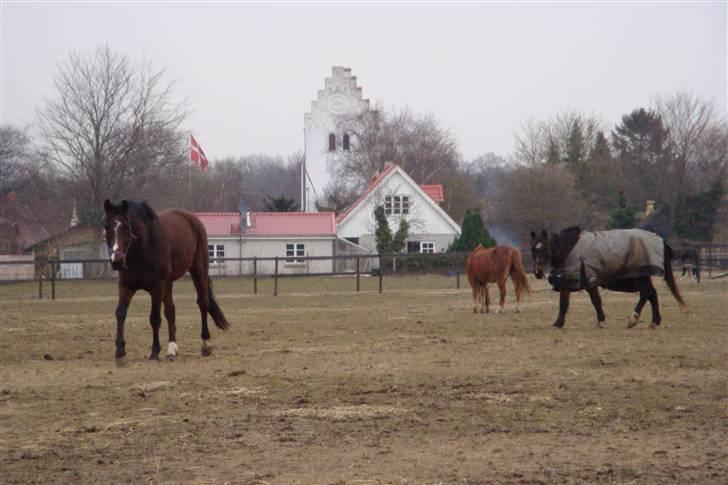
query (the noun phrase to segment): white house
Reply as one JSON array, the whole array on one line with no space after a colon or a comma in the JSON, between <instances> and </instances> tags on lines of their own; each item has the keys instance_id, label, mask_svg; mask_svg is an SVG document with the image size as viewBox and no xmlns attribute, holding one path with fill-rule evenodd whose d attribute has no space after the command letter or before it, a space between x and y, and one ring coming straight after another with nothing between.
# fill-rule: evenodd
<instances>
[{"instance_id":1,"label":"white house","mask_svg":"<svg viewBox=\"0 0 728 485\"><path fill-rule=\"evenodd\" d=\"M383 205L391 229L394 233L399 226L401 218L405 218L410 225L406 248L407 252L435 253L445 251L449 245L461 232L459 225L437 204L443 200L442 185L430 185L420 186L400 167L393 163L388 163L382 172L375 176L359 198L348 208L337 217L337 236L341 239L345 239L374 253L376 252L374 208L379 205Z\"/></svg>"},{"instance_id":2,"label":"white house","mask_svg":"<svg viewBox=\"0 0 728 485\"><path fill-rule=\"evenodd\" d=\"M195 213L202 222L208 232L208 251L210 258L210 274L215 275L253 274L253 261L220 261L220 258L266 258L279 257L278 274L331 272L333 268L333 260L322 260L304 261L298 258L305 256L321 256L330 257L334 254L336 243L335 216L333 212L310 213L300 212L249 212L245 214L234 212ZM257 270L258 274L273 274L275 261L257 261Z\"/></svg>"},{"instance_id":3,"label":"white house","mask_svg":"<svg viewBox=\"0 0 728 485\"><path fill-rule=\"evenodd\" d=\"M305 159L302 172L301 189L302 210L309 212L316 211L316 202L322 198L325 191L333 179L333 171L337 161L350 147L350 135L337 126L338 119L343 116L354 116L369 112L369 100L362 98L362 88L357 86L357 78L351 74L351 69L338 66L332 66L332 76L324 80L324 89L318 91L316 100L311 102L311 111L304 114Z\"/></svg>"}]
</instances>

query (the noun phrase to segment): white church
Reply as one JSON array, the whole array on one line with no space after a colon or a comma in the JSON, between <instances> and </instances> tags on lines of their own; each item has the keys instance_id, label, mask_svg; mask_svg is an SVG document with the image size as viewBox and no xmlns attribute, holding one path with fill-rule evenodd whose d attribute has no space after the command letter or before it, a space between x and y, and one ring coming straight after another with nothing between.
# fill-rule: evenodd
<instances>
[{"instance_id":1,"label":"white church","mask_svg":"<svg viewBox=\"0 0 728 485\"><path fill-rule=\"evenodd\" d=\"M410 223L410 237L407 243L407 252L442 252L462 230L439 205L444 199L443 186L439 185L418 186L397 164L398 160L392 160L371 182L353 205L337 216L337 236L370 251L375 252L373 211L376 205L384 205L392 229L398 227L400 218L406 218ZM347 133L342 131L338 120L343 116L358 116L370 113L370 101L363 97L362 89L348 67L333 66L331 76L325 79L324 88L318 91L316 99L311 103L311 111L304 114L305 155L301 180L301 205L304 212L316 212L316 202L323 199L325 190L334 180L334 168L337 162L357 141Z\"/></svg>"}]
</instances>

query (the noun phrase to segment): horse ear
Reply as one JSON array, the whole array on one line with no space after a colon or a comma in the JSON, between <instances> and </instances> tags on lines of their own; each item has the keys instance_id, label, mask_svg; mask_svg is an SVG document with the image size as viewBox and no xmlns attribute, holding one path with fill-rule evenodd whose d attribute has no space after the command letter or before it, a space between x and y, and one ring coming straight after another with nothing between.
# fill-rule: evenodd
<instances>
[{"instance_id":1,"label":"horse ear","mask_svg":"<svg viewBox=\"0 0 728 485\"><path fill-rule=\"evenodd\" d=\"M532 239L535 239L537 235L535 232L536 231L531 231L530 235Z\"/></svg>"},{"instance_id":2,"label":"horse ear","mask_svg":"<svg viewBox=\"0 0 728 485\"><path fill-rule=\"evenodd\" d=\"M107 198L104 202L104 209L106 213L110 213L113 207L113 206L110 200L108 199Z\"/></svg>"},{"instance_id":3,"label":"horse ear","mask_svg":"<svg viewBox=\"0 0 728 485\"><path fill-rule=\"evenodd\" d=\"M121 205L122 212L125 214L127 213L129 208L129 204L127 200L122 200Z\"/></svg>"},{"instance_id":4,"label":"horse ear","mask_svg":"<svg viewBox=\"0 0 728 485\"><path fill-rule=\"evenodd\" d=\"M541 238L545 240L549 239L548 238L548 233L544 228L541 232Z\"/></svg>"}]
</instances>

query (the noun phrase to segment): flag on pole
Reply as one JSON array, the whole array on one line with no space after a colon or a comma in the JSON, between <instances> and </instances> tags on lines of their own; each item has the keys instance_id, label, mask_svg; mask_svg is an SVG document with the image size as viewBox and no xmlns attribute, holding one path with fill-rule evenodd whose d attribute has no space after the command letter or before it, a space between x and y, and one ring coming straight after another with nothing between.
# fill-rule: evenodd
<instances>
[{"instance_id":1,"label":"flag on pole","mask_svg":"<svg viewBox=\"0 0 728 485\"><path fill-rule=\"evenodd\" d=\"M190 159L194 164L199 166L203 171L207 170L209 163L203 150L199 144L194 137L195 136L190 135Z\"/></svg>"}]
</instances>

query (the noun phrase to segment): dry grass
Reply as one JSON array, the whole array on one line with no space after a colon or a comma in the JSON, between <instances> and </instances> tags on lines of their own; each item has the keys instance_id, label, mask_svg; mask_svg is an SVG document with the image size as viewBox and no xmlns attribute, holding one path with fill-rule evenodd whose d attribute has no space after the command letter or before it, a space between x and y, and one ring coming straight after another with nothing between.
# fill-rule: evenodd
<instances>
[{"instance_id":1,"label":"dry grass","mask_svg":"<svg viewBox=\"0 0 728 485\"><path fill-rule=\"evenodd\" d=\"M632 331L625 328L635 296L604 292L607 329L597 331L587 295L574 295L564 331L552 330L558 297L539 282L520 314L513 313L512 289L505 314L472 315L468 290L455 290L455 277L385 278L385 294L377 294L377 279L362 279L363 293L355 294L353 278L282 279L279 297L272 297L271 281L262 282L259 296L253 296L251 281L217 280L217 297L233 326L229 333L214 332L215 354L209 358L199 357L199 324L191 284L186 280L176 287L180 358L174 363L145 361L152 338L148 323L149 297L140 295L134 299L127 323L128 368L113 367L115 283L61 283L56 302L33 300L38 288L29 284L0 286L0 483L134 482L283 483L675 482L725 483L728 479L727 403L728 281L679 282L690 310L682 314L663 283L658 284L664 319L660 329L649 331L645 321Z\"/></svg>"}]
</instances>

